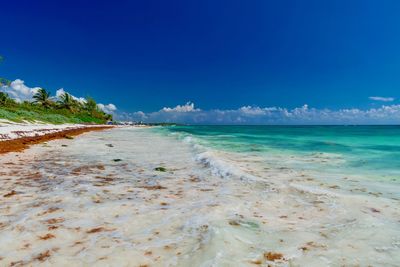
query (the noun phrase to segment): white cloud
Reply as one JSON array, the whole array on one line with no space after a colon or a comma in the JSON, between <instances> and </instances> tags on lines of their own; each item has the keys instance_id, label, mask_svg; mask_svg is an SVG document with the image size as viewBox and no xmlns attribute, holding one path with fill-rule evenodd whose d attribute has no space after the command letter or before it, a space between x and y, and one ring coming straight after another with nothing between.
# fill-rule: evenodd
<instances>
[{"instance_id":1,"label":"white cloud","mask_svg":"<svg viewBox=\"0 0 400 267\"><path fill-rule=\"evenodd\" d=\"M341 109L337 110L321 109L312 108L307 105L292 109L277 107L269 107L245 106L237 109L225 110L215 109L217 110L205 110L195 109L193 104L194 111L179 111L171 112L172 108L165 108L159 111L147 113L140 112L119 114L115 115L117 120L128 120L152 122L171 122L191 124L298 124L393 124L400 124L400 105L384 105L378 108L367 109L365 110L353 108L354 109Z\"/></svg>"},{"instance_id":2,"label":"white cloud","mask_svg":"<svg viewBox=\"0 0 400 267\"><path fill-rule=\"evenodd\" d=\"M368 98L371 100L378 101L387 102L391 102L395 100L395 98L391 97L386 97L376 96L372 96Z\"/></svg>"},{"instance_id":3,"label":"white cloud","mask_svg":"<svg viewBox=\"0 0 400 267\"><path fill-rule=\"evenodd\" d=\"M17 80L12 81L9 86L4 86L0 87L0 91L4 92L9 94L10 97L14 99L18 102L27 101L31 101L34 94L36 94L40 87L32 87L32 88L25 85L24 81L19 79L15 79Z\"/></svg>"},{"instance_id":4,"label":"white cloud","mask_svg":"<svg viewBox=\"0 0 400 267\"><path fill-rule=\"evenodd\" d=\"M239 108L240 111L245 114L250 115L265 115L267 111L264 109L257 107L248 106L244 106L244 107Z\"/></svg>"},{"instance_id":5,"label":"white cloud","mask_svg":"<svg viewBox=\"0 0 400 267\"><path fill-rule=\"evenodd\" d=\"M133 113L125 112L116 112L114 115L114 119L120 121L145 121L148 119L147 114L141 111L138 111Z\"/></svg>"},{"instance_id":6,"label":"white cloud","mask_svg":"<svg viewBox=\"0 0 400 267\"><path fill-rule=\"evenodd\" d=\"M188 102L184 105L178 105L175 107L173 108L165 107L160 111L167 112L195 112L200 111L200 109L196 109L194 103L190 102Z\"/></svg>"},{"instance_id":7,"label":"white cloud","mask_svg":"<svg viewBox=\"0 0 400 267\"><path fill-rule=\"evenodd\" d=\"M105 105L100 103L96 105L99 107L97 108L99 108L105 112L106 113L114 113L117 109L117 108L114 104L110 104L112 103Z\"/></svg>"}]
</instances>

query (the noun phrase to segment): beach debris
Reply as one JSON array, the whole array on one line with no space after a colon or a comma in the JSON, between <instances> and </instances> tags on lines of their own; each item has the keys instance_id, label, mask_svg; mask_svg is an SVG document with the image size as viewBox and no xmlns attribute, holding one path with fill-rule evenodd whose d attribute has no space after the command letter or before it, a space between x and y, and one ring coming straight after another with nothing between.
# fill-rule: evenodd
<instances>
[{"instance_id":1,"label":"beach debris","mask_svg":"<svg viewBox=\"0 0 400 267\"><path fill-rule=\"evenodd\" d=\"M12 190L12 191L2 196L5 197L10 197L17 194L18 193L14 190Z\"/></svg>"},{"instance_id":2,"label":"beach debris","mask_svg":"<svg viewBox=\"0 0 400 267\"><path fill-rule=\"evenodd\" d=\"M271 252L268 252L264 253L264 258L268 260L269 261L283 260L284 259L282 254L281 253Z\"/></svg>"},{"instance_id":3,"label":"beach debris","mask_svg":"<svg viewBox=\"0 0 400 267\"><path fill-rule=\"evenodd\" d=\"M380 213L381 211L375 208L370 208L371 211L375 213Z\"/></svg>"},{"instance_id":4,"label":"beach debris","mask_svg":"<svg viewBox=\"0 0 400 267\"><path fill-rule=\"evenodd\" d=\"M160 205L165 206L167 206L169 204L165 202L161 202Z\"/></svg>"},{"instance_id":5,"label":"beach debris","mask_svg":"<svg viewBox=\"0 0 400 267\"><path fill-rule=\"evenodd\" d=\"M199 227L198 228L199 231L204 232L208 231L209 227L209 225L205 224L203 225L202 225Z\"/></svg>"},{"instance_id":6,"label":"beach debris","mask_svg":"<svg viewBox=\"0 0 400 267\"><path fill-rule=\"evenodd\" d=\"M191 175L189 181L194 182L200 182L201 181L200 178L199 178L195 176Z\"/></svg>"},{"instance_id":7,"label":"beach debris","mask_svg":"<svg viewBox=\"0 0 400 267\"><path fill-rule=\"evenodd\" d=\"M55 224L64 222L66 220L63 218L51 218L53 219L49 219L45 221L47 224Z\"/></svg>"},{"instance_id":8,"label":"beach debris","mask_svg":"<svg viewBox=\"0 0 400 267\"><path fill-rule=\"evenodd\" d=\"M165 172L168 170L164 167L163 167L159 166L161 167L157 167L153 170L160 172Z\"/></svg>"},{"instance_id":9,"label":"beach debris","mask_svg":"<svg viewBox=\"0 0 400 267\"><path fill-rule=\"evenodd\" d=\"M105 166L100 164L95 166L93 167L95 167L99 170L105 170Z\"/></svg>"},{"instance_id":10,"label":"beach debris","mask_svg":"<svg viewBox=\"0 0 400 267\"><path fill-rule=\"evenodd\" d=\"M149 190L159 190L166 189L168 188L160 185L154 185L152 186L142 186L139 188L143 188Z\"/></svg>"},{"instance_id":11,"label":"beach debris","mask_svg":"<svg viewBox=\"0 0 400 267\"><path fill-rule=\"evenodd\" d=\"M230 225L235 226L240 226L240 223L238 221L234 220L230 220L229 223Z\"/></svg>"},{"instance_id":12,"label":"beach debris","mask_svg":"<svg viewBox=\"0 0 400 267\"><path fill-rule=\"evenodd\" d=\"M62 144L61 147L68 147L68 145Z\"/></svg>"},{"instance_id":13,"label":"beach debris","mask_svg":"<svg viewBox=\"0 0 400 267\"><path fill-rule=\"evenodd\" d=\"M317 248L326 249L326 246L321 244L318 244L312 241L308 242L304 245L301 247L299 248L303 251L307 251L313 248Z\"/></svg>"},{"instance_id":14,"label":"beach debris","mask_svg":"<svg viewBox=\"0 0 400 267\"><path fill-rule=\"evenodd\" d=\"M250 260L250 263L257 265L261 265L263 263L262 260L258 259L253 259L255 260Z\"/></svg>"},{"instance_id":15,"label":"beach debris","mask_svg":"<svg viewBox=\"0 0 400 267\"><path fill-rule=\"evenodd\" d=\"M249 228L256 229L254 228L259 228L259 225L257 223L249 221L245 221L241 222L241 225Z\"/></svg>"},{"instance_id":16,"label":"beach debris","mask_svg":"<svg viewBox=\"0 0 400 267\"><path fill-rule=\"evenodd\" d=\"M69 135L65 135L65 139L70 139L70 140L74 139L74 137Z\"/></svg>"},{"instance_id":17,"label":"beach debris","mask_svg":"<svg viewBox=\"0 0 400 267\"><path fill-rule=\"evenodd\" d=\"M257 223L249 221L239 220L230 220L228 223L233 226L241 226L252 229L256 229L260 227L259 226Z\"/></svg>"},{"instance_id":18,"label":"beach debris","mask_svg":"<svg viewBox=\"0 0 400 267\"><path fill-rule=\"evenodd\" d=\"M204 192L214 191L214 189L210 188L202 188L198 190Z\"/></svg>"},{"instance_id":19,"label":"beach debris","mask_svg":"<svg viewBox=\"0 0 400 267\"><path fill-rule=\"evenodd\" d=\"M122 159L113 159L114 162L118 162L122 161Z\"/></svg>"},{"instance_id":20,"label":"beach debris","mask_svg":"<svg viewBox=\"0 0 400 267\"><path fill-rule=\"evenodd\" d=\"M328 238L328 235L325 233L320 231L319 233L322 237L327 238Z\"/></svg>"},{"instance_id":21,"label":"beach debris","mask_svg":"<svg viewBox=\"0 0 400 267\"><path fill-rule=\"evenodd\" d=\"M93 169L101 170L105 170L105 166L101 164L96 164L98 165L83 165L75 168L70 172L75 175L79 175L83 173L91 173L95 170Z\"/></svg>"},{"instance_id":22,"label":"beach debris","mask_svg":"<svg viewBox=\"0 0 400 267\"><path fill-rule=\"evenodd\" d=\"M44 240L46 240L50 239L55 238L55 235L49 233L43 236L39 236L39 239Z\"/></svg>"},{"instance_id":23,"label":"beach debris","mask_svg":"<svg viewBox=\"0 0 400 267\"><path fill-rule=\"evenodd\" d=\"M38 260L42 262L44 261L51 256L50 251L51 250L47 250L47 251L41 253L36 256L35 259Z\"/></svg>"},{"instance_id":24,"label":"beach debris","mask_svg":"<svg viewBox=\"0 0 400 267\"><path fill-rule=\"evenodd\" d=\"M101 197L97 195L93 196L92 197L92 201L95 203L101 203L102 201Z\"/></svg>"},{"instance_id":25,"label":"beach debris","mask_svg":"<svg viewBox=\"0 0 400 267\"><path fill-rule=\"evenodd\" d=\"M27 249L31 247L33 245L31 244L27 243L23 245L22 248L23 249Z\"/></svg>"},{"instance_id":26,"label":"beach debris","mask_svg":"<svg viewBox=\"0 0 400 267\"><path fill-rule=\"evenodd\" d=\"M111 144L106 144L107 147L115 147Z\"/></svg>"},{"instance_id":27,"label":"beach debris","mask_svg":"<svg viewBox=\"0 0 400 267\"><path fill-rule=\"evenodd\" d=\"M111 229L107 229L103 227L95 227L97 228L93 228L85 232L89 234L90 234L102 232L112 231Z\"/></svg>"},{"instance_id":28,"label":"beach debris","mask_svg":"<svg viewBox=\"0 0 400 267\"><path fill-rule=\"evenodd\" d=\"M378 197L382 195L382 193L378 192L369 192L367 193L376 197Z\"/></svg>"},{"instance_id":29,"label":"beach debris","mask_svg":"<svg viewBox=\"0 0 400 267\"><path fill-rule=\"evenodd\" d=\"M21 261L12 262L10 263L10 267L17 266L22 266L26 263L24 261L20 260Z\"/></svg>"},{"instance_id":30,"label":"beach debris","mask_svg":"<svg viewBox=\"0 0 400 267\"><path fill-rule=\"evenodd\" d=\"M87 233L89 233L90 234L104 231L104 228L102 227L96 227L98 228L94 228L87 231Z\"/></svg>"},{"instance_id":31,"label":"beach debris","mask_svg":"<svg viewBox=\"0 0 400 267\"><path fill-rule=\"evenodd\" d=\"M152 251L147 251L143 254L146 256L151 256L153 254Z\"/></svg>"},{"instance_id":32,"label":"beach debris","mask_svg":"<svg viewBox=\"0 0 400 267\"><path fill-rule=\"evenodd\" d=\"M99 258L99 260L105 260L109 258L106 256Z\"/></svg>"}]
</instances>

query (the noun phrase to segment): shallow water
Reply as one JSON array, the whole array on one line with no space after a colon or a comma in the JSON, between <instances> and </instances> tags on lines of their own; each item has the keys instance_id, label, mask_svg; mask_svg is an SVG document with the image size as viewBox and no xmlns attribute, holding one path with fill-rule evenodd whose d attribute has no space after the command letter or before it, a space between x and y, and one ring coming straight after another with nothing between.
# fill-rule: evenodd
<instances>
[{"instance_id":1,"label":"shallow water","mask_svg":"<svg viewBox=\"0 0 400 267\"><path fill-rule=\"evenodd\" d=\"M210 129L204 134L198 134L199 129L184 127L169 129L164 128L148 129L126 128L83 135L73 140L59 140L36 146L22 153L16 153L1 157L0 216L0 266L22 265L60 266L319 266L400 266L400 193L397 164L387 169L360 167L353 163L368 158L344 148L339 151L326 150L317 145L310 149L295 149L279 136L271 136L277 143L257 135L253 140L259 140L256 145L243 139L257 130ZM360 146L373 146L375 150L399 139L394 134L391 141L386 139L367 141ZM307 139L322 144L329 138L315 134ZM385 156L389 158L398 151L393 149ZM164 167L166 171L155 171L156 167ZM305 138L293 133L293 139ZM341 139L335 137L335 142L342 145Z\"/></svg>"}]
</instances>

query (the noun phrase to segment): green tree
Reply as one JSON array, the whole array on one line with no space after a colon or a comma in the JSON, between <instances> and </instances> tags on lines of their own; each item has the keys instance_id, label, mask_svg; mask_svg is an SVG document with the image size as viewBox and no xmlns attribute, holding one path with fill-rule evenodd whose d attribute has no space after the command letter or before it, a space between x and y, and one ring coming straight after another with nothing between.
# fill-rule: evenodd
<instances>
[{"instance_id":1,"label":"green tree","mask_svg":"<svg viewBox=\"0 0 400 267\"><path fill-rule=\"evenodd\" d=\"M50 108L53 104L53 103L50 98L50 92L45 90L46 89L40 88L37 93L33 96L34 102L35 103L40 105L47 109L48 108Z\"/></svg>"},{"instance_id":2,"label":"green tree","mask_svg":"<svg viewBox=\"0 0 400 267\"><path fill-rule=\"evenodd\" d=\"M86 103L84 105L84 109L89 112L90 112L90 113L98 110L96 101L92 98L91 97L87 97L86 99Z\"/></svg>"},{"instance_id":3,"label":"green tree","mask_svg":"<svg viewBox=\"0 0 400 267\"><path fill-rule=\"evenodd\" d=\"M110 114L104 113L104 119L107 121L112 121L113 119L113 118L112 114Z\"/></svg>"},{"instance_id":4,"label":"green tree","mask_svg":"<svg viewBox=\"0 0 400 267\"><path fill-rule=\"evenodd\" d=\"M0 86L9 86L11 83L11 81L4 78L1 78L0 76Z\"/></svg>"},{"instance_id":5,"label":"green tree","mask_svg":"<svg viewBox=\"0 0 400 267\"><path fill-rule=\"evenodd\" d=\"M9 106L15 104L17 103L11 98L10 98L8 94L4 92L0 92L0 106Z\"/></svg>"},{"instance_id":6,"label":"green tree","mask_svg":"<svg viewBox=\"0 0 400 267\"><path fill-rule=\"evenodd\" d=\"M4 78L1 78L0 76L0 86L9 85L10 83L10 81ZM4 59L4 57L0 55L0 64Z\"/></svg>"},{"instance_id":7,"label":"green tree","mask_svg":"<svg viewBox=\"0 0 400 267\"><path fill-rule=\"evenodd\" d=\"M60 108L63 108L68 110L72 112L76 112L79 108L79 104L69 93L65 93L61 95L59 100L58 103Z\"/></svg>"}]
</instances>

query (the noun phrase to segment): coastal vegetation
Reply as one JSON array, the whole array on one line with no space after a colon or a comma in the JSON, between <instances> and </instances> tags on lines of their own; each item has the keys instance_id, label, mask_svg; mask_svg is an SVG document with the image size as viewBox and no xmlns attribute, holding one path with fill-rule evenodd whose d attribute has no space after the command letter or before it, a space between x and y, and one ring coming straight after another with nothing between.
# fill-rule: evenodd
<instances>
[{"instance_id":1,"label":"coastal vegetation","mask_svg":"<svg viewBox=\"0 0 400 267\"><path fill-rule=\"evenodd\" d=\"M78 101L69 94L67 92L60 96L60 100L56 101L46 89L40 89L33 97L34 101L30 102L30 101L17 102L6 93L0 91L0 119L4 119L16 122L21 122L26 121L33 122L38 121L56 124L69 123L90 123L101 124L106 122L112 120L112 115L106 113L99 109L94 99L89 97L83 102Z\"/></svg>"},{"instance_id":2,"label":"coastal vegetation","mask_svg":"<svg viewBox=\"0 0 400 267\"><path fill-rule=\"evenodd\" d=\"M85 100L78 100L68 93L64 93L57 97L52 96L51 93L43 88L39 88L33 96L32 101L17 101L11 97L6 90L0 91L0 119L10 120L16 122L22 122L26 121L31 122L41 122L57 124L68 123L81 123L102 124L112 120L112 115L106 113L101 110L94 99L88 96ZM6 88L12 83L8 79L2 78L0 76L0 88ZM0 62L4 60L0 55Z\"/></svg>"}]
</instances>

